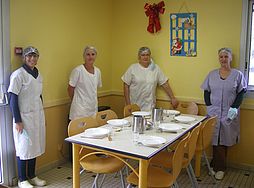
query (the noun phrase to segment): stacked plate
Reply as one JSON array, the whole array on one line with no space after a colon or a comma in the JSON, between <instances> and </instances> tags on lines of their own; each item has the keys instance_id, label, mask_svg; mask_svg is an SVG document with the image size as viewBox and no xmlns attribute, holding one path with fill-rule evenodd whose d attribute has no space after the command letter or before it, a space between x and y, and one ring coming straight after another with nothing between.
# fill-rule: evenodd
<instances>
[{"instance_id":1,"label":"stacked plate","mask_svg":"<svg viewBox=\"0 0 254 188\"><path fill-rule=\"evenodd\" d=\"M151 112L145 111L134 111L136 112L132 112L132 115L147 116L150 116L151 114Z\"/></svg>"},{"instance_id":2,"label":"stacked plate","mask_svg":"<svg viewBox=\"0 0 254 188\"><path fill-rule=\"evenodd\" d=\"M129 126L130 124L128 120L124 119L110 119L112 120L108 120L107 123L112 126L114 127L118 127Z\"/></svg>"},{"instance_id":3,"label":"stacked plate","mask_svg":"<svg viewBox=\"0 0 254 188\"><path fill-rule=\"evenodd\" d=\"M161 123L159 126L160 130L161 128L163 132L178 132L178 131L183 129L184 127L178 124L174 123Z\"/></svg>"},{"instance_id":4,"label":"stacked plate","mask_svg":"<svg viewBox=\"0 0 254 188\"><path fill-rule=\"evenodd\" d=\"M179 122L184 123L190 123L196 120L194 117L186 116L176 116L174 119Z\"/></svg>"},{"instance_id":5,"label":"stacked plate","mask_svg":"<svg viewBox=\"0 0 254 188\"><path fill-rule=\"evenodd\" d=\"M83 134L82 133L81 137L90 138L95 138L99 139L102 138L107 137L110 131L109 129L103 128L90 128L86 130L85 130Z\"/></svg>"},{"instance_id":6,"label":"stacked plate","mask_svg":"<svg viewBox=\"0 0 254 188\"><path fill-rule=\"evenodd\" d=\"M180 115L180 111L174 110L163 110L163 113L168 116L171 115Z\"/></svg>"},{"instance_id":7,"label":"stacked plate","mask_svg":"<svg viewBox=\"0 0 254 188\"><path fill-rule=\"evenodd\" d=\"M142 136L139 140L140 143L142 143L142 145L152 147L157 147L166 142L166 139L162 137L154 136Z\"/></svg>"}]
</instances>

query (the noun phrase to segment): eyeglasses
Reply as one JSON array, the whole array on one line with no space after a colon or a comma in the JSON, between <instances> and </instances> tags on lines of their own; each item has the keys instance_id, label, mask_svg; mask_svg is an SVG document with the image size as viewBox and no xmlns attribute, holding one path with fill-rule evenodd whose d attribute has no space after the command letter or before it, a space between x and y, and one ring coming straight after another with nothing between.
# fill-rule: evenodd
<instances>
[{"instance_id":1,"label":"eyeglasses","mask_svg":"<svg viewBox=\"0 0 254 188\"><path fill-rule=\"evenodd\" d=\"M33 58L37 58L40 57L36 54L35 53L32 53L27 55L25 56L29 58L35 57Z\"/></svg>"}]
</instances>

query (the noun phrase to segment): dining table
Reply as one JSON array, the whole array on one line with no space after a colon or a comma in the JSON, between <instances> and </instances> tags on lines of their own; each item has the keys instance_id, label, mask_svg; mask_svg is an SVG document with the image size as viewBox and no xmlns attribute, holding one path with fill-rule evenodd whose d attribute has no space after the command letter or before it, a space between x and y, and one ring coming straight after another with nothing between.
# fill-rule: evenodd
<instances>
[{"instance_id":1,"label":"dining table","mask_svg":"<svg viewBox=\"0 0 254 188\"><path fill-rule=\"evenodd\" d=\"M126 117L125 119L130 123L116 128L111 125L107 124L103 125L102 127L110 130L110 140L107 135L106 137L97 139L84 137L84 132L67 138L64 140L73 144L73 188L80 188L80 173L79 152L81 147L83 147L97 151L101 151L122 157L126 159L133 159L138 161L139 169L138 173L139 177L139 188L147 188L147 177L149 161L150 159L161 151L166 149L166 148L185 135L194 128L207 117L197 115L181 114L181 116L193 117L193 121L189 122L182 122L176 121L174 116L165 116L161 123L165 124L174 125L180 125L181 129L174 131L169 131L161 129L155 129L145 130L143 134L139 134L137 140L134 140L134 134L132 130L133 116ZM165 142L159 145L153 146L147 145L141 142L150 137L151 138L164 138ZM149 117L147 117L147 121L150 121Z\"/></svg>"}]
</instances>

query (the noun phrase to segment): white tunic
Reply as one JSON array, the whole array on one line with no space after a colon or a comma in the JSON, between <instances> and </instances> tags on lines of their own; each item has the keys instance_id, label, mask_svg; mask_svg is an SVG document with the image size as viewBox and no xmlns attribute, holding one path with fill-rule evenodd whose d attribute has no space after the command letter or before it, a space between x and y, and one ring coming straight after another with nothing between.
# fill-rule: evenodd
<instances>
[{"instance_id":1,"label":"white tunic","mask_svg":"<svg viewBox=\"0 0 254 188\"><path fill-rule=\"evenodd\" d=\"M13 132L14 140L16 151L16 156L20 157L21 160L25 160L34 158L41 155L45 152L45 119L42 102L40 96L42 93L42 78L40 73L36 79L31 75L22 67L12 73L10 80L10 85L7 91L18 95L18 103L22 121L24 128L24 133L21 134L16 131L14 120L13 121Z\"/></svg>"},{"instance_id":2,"label":"white tunic","mask_svg":"<svg viewBox=\"0 0 254 188\"><path fill-rule=\"evenodd\" d=\"M89 73L85 68L84 65L80 65L73 69L73 70L70 76L69 83L70 86L75 87L74 92L74 94L71 105L69 119L71 120L79 118L84 117L94 116L96 114L97 110L98 103L97 98L97 88L102 86L101 75L101 74L100 70L96 67L94 67L94 74Z\"/></svg>"},{"instance_id":3,"label":"white tunic","mask_svg":"<svg viewBox=\"0 0 254 188\"><path fill-rule=\"evenodd\" d=\"M130 93L130 101L133 105L133 103L138 104L141 108L141 110L148 111L155 107L156 101L156 90L157 84L162 85L168 80L168 79L157 65L153 63L148 66L150 67L145 68L138 63L134 64L132 64L121 78L123 82L129 85Z\"/></svg>"}]
</instances>

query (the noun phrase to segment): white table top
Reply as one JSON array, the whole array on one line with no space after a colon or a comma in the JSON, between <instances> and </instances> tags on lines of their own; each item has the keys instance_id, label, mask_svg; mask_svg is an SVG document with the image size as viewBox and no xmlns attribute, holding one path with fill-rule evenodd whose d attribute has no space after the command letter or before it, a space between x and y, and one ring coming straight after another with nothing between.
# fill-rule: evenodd
<instances>
[{"instance_id":1,"label":"white table top","mask_svg":"<svg viewBox=\"0 0 254 188\"><path fill-rule=\"evenodd\" d=\"M176 133L162 132L155 131L155 129L145 131L144 134L140 134L139 140L144 136L157 136L165 138L167 140L165 144L163 144L159 147L150 147L139 144L133 141L133 135L131 127L125 127L119 132L113 131L112 136L112 141L109 141L107 137L105 138L99 139L87 138L81 137L82 133L64 139L69 142L87 146L95 148L98 148L103 150L135 157L145 159L149 159L162 150L168 146L192 129L207 117L204 116L185 115L190 116L195 118L196 120L188 124L180 124L185 127ZM165 118L164 122L170 122L173 120L170 118ZM128 117L127 119L132 125L132 117ZM109 128L107 124L102 127Z\"/></svg>"}]
</instances>

